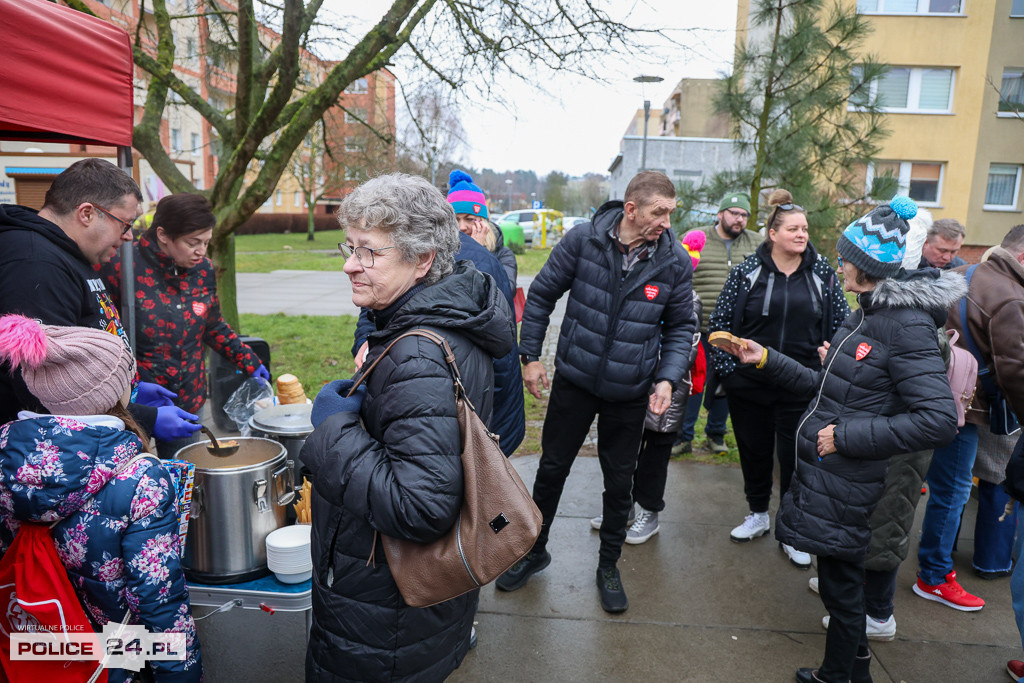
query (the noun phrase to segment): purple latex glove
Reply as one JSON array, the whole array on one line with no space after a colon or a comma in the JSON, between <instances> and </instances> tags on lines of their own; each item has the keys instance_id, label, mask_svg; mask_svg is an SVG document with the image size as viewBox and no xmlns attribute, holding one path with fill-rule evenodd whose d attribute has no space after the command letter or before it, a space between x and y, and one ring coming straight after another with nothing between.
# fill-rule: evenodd
<instances>
[{"instance_id":1,"label":"purple latex glove","mask_svg":"<svg viewBox=\"0 0 1024 683\"><path fill-rule=\"evenodd\" d=\"M157 408L157 416L153 430L155 438L160 441L171 441L188 437L201 429L201 425L189 421L198 419L198 416L187 412L175 406L165 406Z\"/></svg>"},{"instance_id":2,"label":"purple latex glove","mask_svg":"<svg viewBox=\"0 0 1024 683\"><path fill-rule=\"evenodd\" d=\"M140 381L137 387L137 393L134 402L147 406L154 407L173 406L177 395L173 392L157 384Z\"/></svg>"},{"instance_id":3,"label":"purple latex glove","mask_svg":"<svg viewBox=\"0 0 1024 683\"><path fill-rule=\"evenodd\" d=\"M261 379L269 383L270 379L270 373L262 363L250 376Z\"/></svg>"}]
</instances>

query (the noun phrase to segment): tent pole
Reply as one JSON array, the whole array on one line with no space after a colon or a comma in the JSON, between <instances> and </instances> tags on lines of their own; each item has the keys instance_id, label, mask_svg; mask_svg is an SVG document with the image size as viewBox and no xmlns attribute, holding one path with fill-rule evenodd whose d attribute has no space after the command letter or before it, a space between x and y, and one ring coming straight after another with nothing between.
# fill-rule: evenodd
<instances>
[{"instance_id":1,"label":"tent pole","mask_svg":"<svg viewBox=\"0 0 1024 683\"><path fill-rule=\"evenodd\" d=\"M121 273L121 316L122 324L126 329L133 354L136 347L136 321L134 303L135 297L133 255L133 242L122 242L120 249L122 266ZM132 175L132 148L128 146L117 146L117 153L118 166L130 176Z\"/></svg>"}]
</instances>

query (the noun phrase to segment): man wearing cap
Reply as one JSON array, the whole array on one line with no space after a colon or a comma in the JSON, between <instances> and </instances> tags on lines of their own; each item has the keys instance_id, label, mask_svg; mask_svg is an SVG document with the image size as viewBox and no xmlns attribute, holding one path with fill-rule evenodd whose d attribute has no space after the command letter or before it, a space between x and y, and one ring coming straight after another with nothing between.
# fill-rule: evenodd
<instances>
[{"instance_id":1,"label":"man wearing cap","mask_svg":"<svg viewBox=\"0 0 1024 683\"><path fill-rule=\"evenodd\" d=\"M750 215L750 201L748 196L740 191L725 195L721 200L715 225L698 229L706 235L706 242L701 254L701 268L693 273L693 289L704 304L702 318L700 322L701 343L704 347L706 357L711 358L711 348L707 342L707 328L709 319L732 268L754 252L761 241L759 234L745 229ZM708 417L705 429L709 448L713 453L722 454L727 452L724 439L728 414L728 405L724 395L717 395L719 383L709 363L704 392L691 397L687 405L687 410L673 453L678 455L692 451L692 442L702 402L707 409Z\"/></svg>"}]
</instances>

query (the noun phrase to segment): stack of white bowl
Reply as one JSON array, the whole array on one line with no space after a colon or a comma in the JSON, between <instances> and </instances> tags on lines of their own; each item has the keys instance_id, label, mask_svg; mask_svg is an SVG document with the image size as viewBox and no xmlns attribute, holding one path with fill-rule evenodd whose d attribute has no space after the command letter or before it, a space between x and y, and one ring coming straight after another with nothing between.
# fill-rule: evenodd
<instances>
[{"instance_id":1,"label":"stack of white bowl","mask_svg":"<svg viewBox=\"0 0 1024 683\"><path fill-rule=\"evenodd\" d=\"M311 524L297 524L275 530L267 536L266 543L268 567L276 576L279 581L290 584L299 583L310 579L312 575L312 562L310 548L310 540Z\"/></svg>"}]
</instances>

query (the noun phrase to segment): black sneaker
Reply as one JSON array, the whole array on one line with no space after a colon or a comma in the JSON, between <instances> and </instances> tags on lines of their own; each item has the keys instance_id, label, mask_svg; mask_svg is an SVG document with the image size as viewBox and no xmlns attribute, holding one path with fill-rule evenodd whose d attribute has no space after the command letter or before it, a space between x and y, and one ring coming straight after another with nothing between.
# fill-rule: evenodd
<instances>
[{"instance_id":1,"label":"black sneaker","mask_svg":"<svg viewBox=\"0 0 1024 683\"><path fill-rule=\"evenodd\" d=\"M605 568L599 567L596 574L597 584L599 591L602 609L610 613L622 613L628 609L628 600L622 585L619 570L615 567Z\"/></svg>"},{"instance_id":2,"label":"black sneaker","mask_svg":"<svg viewBox=\"0 0 1024 683\"><path fill-rule=\"evenodd\" d=\"M514 591L522 587L532 575L544 569L550 564L551 557L547 550L538 552L530 552L499 577L495 583L497 588L504 591Z\"/></svg>"}]
</instances>

